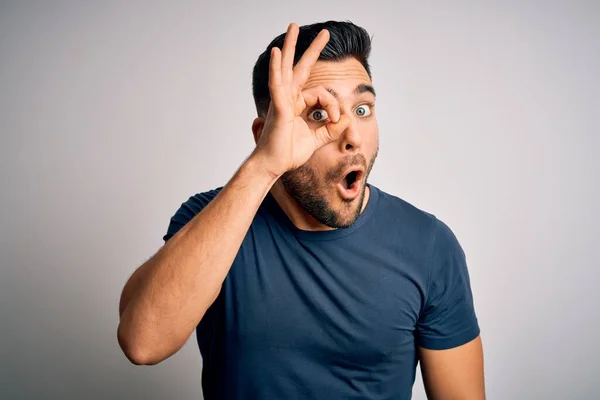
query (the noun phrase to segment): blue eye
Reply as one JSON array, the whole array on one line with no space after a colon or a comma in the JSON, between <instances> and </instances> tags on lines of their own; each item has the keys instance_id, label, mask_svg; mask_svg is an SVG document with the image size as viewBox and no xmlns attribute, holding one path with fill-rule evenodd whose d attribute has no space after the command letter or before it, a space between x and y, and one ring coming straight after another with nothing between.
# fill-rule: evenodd
<instances>
[{"instance_id":1,"label":"blue eye","mask_svg":"<svg viewBox=\"0 0 600 400\"><path fill-rule=\"evenodd\" d=\"M328 115L326 111L323 109L315 109L311 111L310 111L308 115L309 118L315 121L320 122L321 122L328 119ZM312 114L315 117L311 117Z\"/></svg>"},{"instance_id":2,"label":"blue eye","mask_svg":"<svg viewBox=\"0 0 600 400\"><path fill-rule=\"evenodd\" d=\"M373 104L364 104L360 106L356 109L357 116L358 115L362 117L370 115L372 111L371 109L373 106ZM368 111L363 111L366 109Z\"/></svg>"}]
</instances>

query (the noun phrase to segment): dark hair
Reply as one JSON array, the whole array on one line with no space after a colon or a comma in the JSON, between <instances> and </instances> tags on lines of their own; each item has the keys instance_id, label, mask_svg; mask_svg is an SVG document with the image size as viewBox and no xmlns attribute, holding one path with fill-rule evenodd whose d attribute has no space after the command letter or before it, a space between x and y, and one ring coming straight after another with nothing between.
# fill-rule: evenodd
<instances>
[{"instance_id":1,"label":"dark hair","mask_svg":"<svg viewBox=\"0 0 600 400\"><path fill-rule=\"evenodd\" d=\"M316 23L299 27L299 33L295 50L294 65L298 62L304 53L321 30L326 29L330 32L330 39L320 54L318 60L327 61L341 61L351 57L355 58L362 64L371 79L371 74L368 59L371 49L371 39L365 29L356 25L349 21L325 21L327 22ZM258 115L265 115L268 109L271 98L268 85L269 77L269 69L271 49L275 47L282 49L286 33L285 32L275 38L258 58L253 70L252 83L253 95Z\"/></svg>"}]
</instances>

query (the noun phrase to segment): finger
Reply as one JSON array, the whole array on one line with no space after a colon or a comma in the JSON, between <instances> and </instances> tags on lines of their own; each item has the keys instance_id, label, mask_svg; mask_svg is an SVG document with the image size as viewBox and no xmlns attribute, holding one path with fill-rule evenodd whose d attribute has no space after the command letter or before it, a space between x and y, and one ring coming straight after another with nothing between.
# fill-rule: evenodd
<instances>
[{"instance_id":1,"label":"finger","mask_svg":"<svg viewBox=\"0 0 600 400\"><path fill-rule=\"evenodd\" d=\"M330 122L314 130L314 135L317 142L317 148L327 144L338 139L343 132L347 129L350 124L351 120L348 116L341 116L337 123Z\"/></svg>"},{"instance_id":2,"label":"finger","mask_svg":"<svg viewBox=\"0 0 600 400\"><path fill-rule=\"evenodd\" d=\"M280 86L282 82L281 81L281 52L279 48L273 47L271 50L270 58L269 71L269 86Z\"/></svg>"},{"instance_id":3,"label":"finger","mask_svg":"<svg viewBox=\"0 0 600 400\"><path fill-rule=\"evenodd\" d=\"M268 83L272 101L274 102L279 101L279 94L281 90L282 83L281 70L281 53L278 47L272 47L270 56L269 73L269 83Z\"/></svg>"},{"instance_id":4,"label":"finger","mask_svg":"<svg viewBox=\"0 0 600 400\"><path fill-rule=\"evenodd\" d=\"M318 104L326 110L330 120L335 123L337 123L340 117L339 103L337 99L321 85L313 88L308 89L301 92L305 104L305 108L314 106ZM304 110L297 110L297 115Z\"/></svg>"},{"instance_id":5,"label":"finger","mask_svg":"<svg viewBox=\"0 0 600 400\"><path fill-rule=\"evenodd\" d=\"M282 83L285 84L292 82L293 72L293 62L295 53L295 49L297 41L299 30L298 26L294 23L291 23L288 27L283 46L281 67L282 71Z\"/></svg>"},{"instance_id":6,"label":"finger","mask_svg":"<svg viewBox=\"0 0 600 400\"><path fill-rule=\"evenodd\" d=\"M323 29L312 42L296 65L293 70L293 81L295 85L302 87L309 77L311 69L318 59L321 52L325 47L330 37L329 30Z\"/></svg>"}]
</instances>

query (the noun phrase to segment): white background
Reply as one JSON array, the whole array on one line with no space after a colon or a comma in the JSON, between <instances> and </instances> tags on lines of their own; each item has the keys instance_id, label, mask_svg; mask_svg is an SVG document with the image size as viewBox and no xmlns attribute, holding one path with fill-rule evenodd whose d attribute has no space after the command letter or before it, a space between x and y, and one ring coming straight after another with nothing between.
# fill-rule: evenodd
<instances>
[{"instance_id":1,"label":"white background","mask_svg":"<svg viewBox=\"0 0 600 400\"><path fill-rule=\"evenodd\" d=\"M598 293L599 187L600 3L592 1L521 1L469 2L365 1L289 2L279 0L254 2L148 1L1 1L0 6L0 195L1 398L14 399L201 399L201 359L194 336L178 354L151 368L130 365L117 344L118 298L128 276L160 247L171 216L187 197L225 184L253 147L251 124L255 114L251 91L251 70L260 52L293 21L301 25L330 19L351 20L373 34L372 73L377 93L381 148L370 182L436 216L452 227L467 255L484 348L488 399L591 399L600 397L600 369ZM425 399L421 378L415 382L414 399Z\"/></svg>"}]
</instances>

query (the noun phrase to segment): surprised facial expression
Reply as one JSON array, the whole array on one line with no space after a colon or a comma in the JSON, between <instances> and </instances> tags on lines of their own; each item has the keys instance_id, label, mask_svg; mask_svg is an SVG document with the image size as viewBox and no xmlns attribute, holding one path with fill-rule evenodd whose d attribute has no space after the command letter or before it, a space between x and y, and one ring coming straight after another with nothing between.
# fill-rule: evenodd
<instances>
[{"instance_id":1,"label":"surprised facial expression","mask_svg":"<svg viewBox=\"0 0 600 400\"><path fill-rule=\"evenodd\" d=\"M345 228L351 226L361 213L366 192L366 182L377 156L379 140L377 121L375 115L375 95L369 75L359 61L354 58L349 58L343 61L317 61L303 89L321 85L336 97L339 103L340 115L347 115L352 121L338 139L318 149L305 164L294 170L284 174L281 179L286 190L300 205L307 212L320 222L332 228ZM329 121L327 113L323 108L313 107L304 111L303 117L311 129L316 127Z\"/></svg>"}]
</instances>

